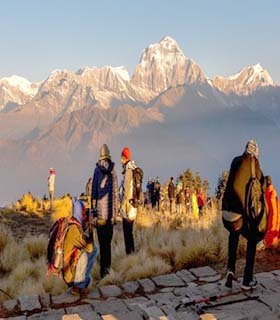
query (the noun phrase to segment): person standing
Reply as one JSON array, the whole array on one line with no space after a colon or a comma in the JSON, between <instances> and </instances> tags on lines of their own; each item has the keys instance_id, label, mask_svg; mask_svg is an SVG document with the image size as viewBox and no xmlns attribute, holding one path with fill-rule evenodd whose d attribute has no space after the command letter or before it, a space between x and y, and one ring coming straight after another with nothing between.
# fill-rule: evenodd
<instances>
[{"instance_id":1,"label":"person standing","mask_svg":"<svg viewBox=\"0 0 280 320\"><path fill-rule=\"evenodd\" d=\"M118 180L114 162L112 162L109 147L105 144L101 146L99 160L94 171L91 197L92 199L92 208L93 224L96 226L98 239L100 250L100 274L101 278L105 277L109 272L111 265L111 243L113 235L113 227L118 211L119 204L118 195Z\"/></svg>"},{"instance_id":2,"label":"person standing","mask_svg":"<svg viewBox=\"0 0 280 320\"><path fill-rule=\"evenodd\" d=\"M177 184L176 191L176 199L177 211L180 216L182 213L182 209L184 201L183 185L181 180L179 180Z\"/></svg>"},{"instance_id":3,"label":"person standing","mask_svg":"<svg viewBox=\"0 0 280 320\"><path fill-rule=\"evenodd\" d=\"M131 159L131 153L130 148L126 147L122 150L121 157L121 163L123 167L123 171L122 192L120 196L121 200L121 211L123 219L123 230L125 246L126 253L127 255L132 254L135 250L134 238L133 233L134 221L136 220L141 190L140 191L143 177L143 175L140 178L141 172L138 179L136 176L136 170L142 170L136 166L136 164ZM139 189L137 192L135 183L139 184Z\"/></svg>"},{"instance_id":4,"label":"person standing","mask_svg":"<svg viewBox=\"0 0 280 320\"><path fill-rule=\"evenodd\" d=\"M198 189L196 194L197 198L197 200L199 212L200 217L202 217L203 213L203 209L205 204L205 196L202 188L201 188L199 189Z\"/></svg>"},{"instance_id":5,"label":"person standing","mask_svg":"<svg viewBox=\"0 0 280 320\"><path fill-rule=\"evenodd\" d=\"M50 168L49 171L48 183L48 187L50 203L50 210L53 210L54 195L55 189L55 185L56 171L52 168Z\"/></svg>"},{"instance_id":6,"label":"person standing","mask_svg":"<svg viewBox=\"0 0 280 320\"><path fill-rule=\"evenodd\" d=\"M153 202L153 198L154 186L152 179L153 178L149 178L146 188L147 197L148 201L148 205L151 206Z\"/></svg>"},{"instance_id":7,"label":"person standing","mask_svg":"<svg viewBox=\"0 0 280 320\"><path fill-rule=\"evenodd\" d=\"M87 199L87 201L89 205L91 204L91 200L92 186L93 181L92 177L90 177L87 182L85 190L85 195Z\"/></svg>"},{"instance_id":8,"label":"person standing","mask_svg":"<svg viewBox=\"0 0 280 320\"><path fill-rule=\"evenodd\" d=\"M266 181L267 187L265 193L266 200L268 207L269 214L268 223L268 229L265 236L264 241L263 241L266 248L275 246L278 244L279 236L279 224L280 222L278 210L279 210L278 205L278 201L277 192L275 188L272 183L272 180L270 176L266 176Z\"/></svg>"},{"instance_id":9,"label":"person standing","mask_svg":"<svg viewBox=\"0 0 280 320\"><path fill-rule=\"evenodd\" d=\"M253 277L253 273L257 241L257 228L253 226L253 224L248 217L247 203L248 195L248 187L253 176L252 173L254 167L255 177L260 184L263 195L265 190L265 180L258 160L259 154L259 149L256 141L250 140L247 144L244 154L235 158L234 158L232 162L228 179L222 202L223 220L225 226L229 232L227 272L225 286L231 288L235 275L235 269L239 239L241 234L247 239L246 263L244 271L242 286L242 290L250 290L257 287L257 280ZM230 227L226 227L228 222L230 222Z\"/></svg>"},{"instance_id":10,"label":"person standing","mask_svg":"<svg viewBox=\"0 0 280 320\"><path fill-rule=\"evenodd\" d=\"M170 206L170 213L173 213L174 209L174 205L176 193L176 188L174 182L174 178L172 177L171 176L170 181L168 185L168 195Z\"/></svg>"},{"instance_id":11,"label":"person standing","mask_svg":"<svg viewBox=\"0 0 280 320\"><path fill-rule=\"evenodd\" d=\"M159 177L157 177L155 182L154 185L154 206L158 212L159 210L160 212L160 207L161 193L160 195L161 191L161 185L159 179Z\"/></svg>"},{"instance_id":12,"label":"person standing","mask_svg":"<svg viewBox=\"0 0 280 320\"><path fill-rule=\"evenodd\" d=\"M187 186L185 189L185 200L186 212L188 215L191 211L191 192L189 187Z\"/></svg>"}]
</instances>

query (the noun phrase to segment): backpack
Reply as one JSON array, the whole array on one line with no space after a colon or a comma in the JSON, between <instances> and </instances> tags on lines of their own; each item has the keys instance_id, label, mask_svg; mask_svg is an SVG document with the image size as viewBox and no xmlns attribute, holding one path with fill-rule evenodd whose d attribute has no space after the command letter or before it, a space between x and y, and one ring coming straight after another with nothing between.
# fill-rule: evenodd
<instances>
[{"instance_id":1,"label":"backpack","mask_svg":"<svg viewBox=\"0 0 280 320\"><path fill-rule=\"evenodd\" d=\"M256 233L258 240L263 239L267 230L268 220L268 214L265 197L260 181L256 178L256 167L255 158L251 157L251 178L249 182L246 200L246 218L249 231Z\"/></svg>"},{"instance_id":2,"label":"backpack","mask_svg":"<svg viewBox=\"0 0 280 320\"><path fill-rule=\"evenodd\" d=\"M133 187L132 198L130 202L131 204L134 208L138 208L141 204L142 200L142 189L143 175L144 177L143 171L141 168L137 167L136 168L132 170L132 175Z\"/></svg>"},{"instance_id":3,"label":"backpack","mask_svg":"<svg viewBox=\"0 0 280 320\"><path fill-rule=\"evenodd\" d=\"M50 230L47 251L48 274L60 275L63 269L63 260L64 256L63 255L64 241L67 233L71 224L79 224L71 218L64 217L57 220L54 224Z\"/></svg>"}]
</instances>

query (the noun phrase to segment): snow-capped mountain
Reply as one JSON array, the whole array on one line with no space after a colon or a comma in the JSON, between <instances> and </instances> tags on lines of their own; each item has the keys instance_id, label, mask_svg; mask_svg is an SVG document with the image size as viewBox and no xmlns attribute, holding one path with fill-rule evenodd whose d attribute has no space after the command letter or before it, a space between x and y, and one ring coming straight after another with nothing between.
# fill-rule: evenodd
<instances>
[{"instance_id":1,"label":"snow-capped mountain","mask_svg":"<svg viewBox=\"0 0 280 320\"><path fill-rule=\"evenodd\" d=\"M0 111L6 109L7 112L14 107L18 105L22 105L26 103L32 99L36 94L38 90L39 84L37 83L33 83L22 77L14 75L13 76L0 79Z\"/></svg>"},{"instance_id":2,"label":"snow-capped mountain","mask_svg":"<svg viewBox=\"0 0 280 320\"><path fill-rule=\"evenodd\" d=\"M176 87L177 85L190 84L206 81L206 77L200 67L191 59L187 59L175 40L167 36L162 39L159 43L153 44L144 50L141 57L140 62L137 66L134 74L132 78L132 83L136 86L159 93L163 92L170 87Z\"/></svg>"},{"instance_id":3,"label":"snow-capped mountain","mask_svg":"<svg viewBox=\"0 0 280 320\"><path fill-rule=\"evenodd\" d=\"M160 42L148 46L143 52L131 79L125 67L85 67L75 72L64 70L54 70L47 79L38 84L19 77L4 78L0 80L0 127L0 176L10 184L0 184L0 196L5 197L19 191L24 193L23 187L28 180L28 191L34 187L43 192L38 177L44 177L46 168L53 166L58 167L60 185L66 187L61 192L69 191L70 181L74 184L72 190L85 174L85 169L96 161L100 144L107 143L112 147L112 155L119 157L119 150L126 145L130 146L139 156L140 163L147 175L176 174L179 170L194 166L196 171L204 166L218 169L225 169L224 160L232 150L227 145L238 147L243 139L252 138L262 141L271 140L270 146L266 148L267 153L278 152L280 117L280 89L273 81L268 72L260 64L245 68L237 74L228 78L216 76L210 81L197 63L186 57L175 40L170 37L165 37Z\"/></svg>"},{"instance_id":4,"label":"snow-capped mountain","mask_svg":"<svg viewBox=\"0 0 280 320\"><path fill-rule=\"evenodd\" d=\"M243 68L240 72L232 76L228 77L224 77L218 76L214 77L212 82L215 87L224 92L228 94L233 93L241 95L248 95L258 88L262 87L275 86L275 84L267 70L262 67L260 63L255 65Z\"/></svg>"}]
</instances>

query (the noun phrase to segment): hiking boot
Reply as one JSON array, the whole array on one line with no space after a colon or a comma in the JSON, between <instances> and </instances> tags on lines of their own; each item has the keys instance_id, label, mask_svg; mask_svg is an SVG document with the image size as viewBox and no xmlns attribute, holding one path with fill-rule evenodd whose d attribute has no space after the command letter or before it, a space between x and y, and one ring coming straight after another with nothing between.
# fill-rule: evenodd
<instances>
[{"instance_id":1,"label":"hiking boot","mask_svg":"<svg viewBox=\"0 0 280 320\"><path fill-rule=\"evenodd\" d=\"M76 295L85 296L89 293L89 289L87 288L85 288L73 287L70 292L71 292L72 295Z\"/></svg>"},{"instance_id":2,"label":"hiking boot","mask_svg":"<svg viewBox=\"0 0 280 320\"><path fill-rule=\"evenodd\" d=\"M232 288L232 283L235 278L234 276L234 272L233 272L229 270L228 269L226 276L226 278L225 287L230 288Z\"/></svg>"},{"instance_id":3,"label":"hiking boot","mask_svg":"<svg viewBox=\"0 0 280 320\"><path fill-rule=\"evenodd\" d=\"M241 289L247 291L252 290L257 288L258 283L256 279L257 278L253 278L251 282L247 283L243 281L243 283L241 287Z\"/></svg>"}]
</instances>

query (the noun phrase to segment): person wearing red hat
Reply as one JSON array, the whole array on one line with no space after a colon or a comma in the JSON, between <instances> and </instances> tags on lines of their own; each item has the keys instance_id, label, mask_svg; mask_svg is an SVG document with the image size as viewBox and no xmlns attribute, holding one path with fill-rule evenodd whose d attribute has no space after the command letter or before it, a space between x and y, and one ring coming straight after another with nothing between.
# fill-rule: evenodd
<instances>
[{"instance_id":1,"label":"person wearing red hat","mask_svg":"<svg viewBox=\"0 0 280 320\"><path fill-rule=\"evenodd\" d=\"M121 190L121 211L123 218L123 229L125 245L126 253L128 255L134 252L135 250L133 232L134 221L135 221L137 214L137 209L133 206L131 201L133 198L133 170L137 168L135 164L131 159L131 153L129 148L125 147L121 154L121 162L123 166L123 178Z\"/></svg>"}]
</instances>

